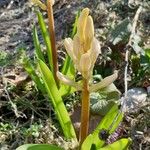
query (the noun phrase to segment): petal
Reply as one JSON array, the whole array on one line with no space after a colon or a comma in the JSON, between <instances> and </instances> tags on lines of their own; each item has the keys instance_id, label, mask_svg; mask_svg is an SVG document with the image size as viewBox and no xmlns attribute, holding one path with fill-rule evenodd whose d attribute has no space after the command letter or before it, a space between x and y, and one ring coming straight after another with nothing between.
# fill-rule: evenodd
<instances>
[{"instance_id":1,"label":"petal","mask_svg":"<svg viewBox=\"0 0 150 150\"><path fill-rule=\"evenodd\" d=\"M89 76L90 71L91 73L90 67L91 69L91 64L90 53L86 53L82 55L80 60L79 69L78 69L80 73L81 71L82 76L87 79Z\"/></svg>"},{"instance_id":2,"label":"petal","mask_svg":"<svg viewBox=\"0 0 150 150\"><path fill-rule=\"evenodd\" d=\"M84 9L83 9L80 16L78 20L77 29L77 33L80 38L80 39L82 43L85 39L85 34L84 36L86 23L87 22L87 18L89 14L89 10L90 9L86 8Z\"/></svg>"},{"instance_id":3,"label":"petal","mask_svg":"<svg viewBox=\"0 0 150 150\"><path fill-rule=\"evenodd\" d=\"M82 86L79 84L75 82L66 76L61 73L62 72L57 71L57 76L59 80L63 82L63 83L68 85L71 86L75 87L77 90L82 90Z\"/></svg>"},{"instance_id":4,"label":"petal","mask_svg":"<svg viewBox=\"0 0 150 150\"><path fill-rule=\"evenodd\" d=\"M34 5L38 5L42 10L47 10L47 9L46 5L39 0L31 0L31 1Z\"/></svg>"},{"instance_id":5,"label":"petal","mask_svg":"<svg viewBox=\"0 0 150 150\"><path fill-rule=\"evenodd\" d=\"M71 58L73 61L75 58L73 52L73 42L71 38L66 38L64 41L64 45L66 50L68 54Z\"/></svg>"},{"instance_id":6,"label":"petal","mask_svg":"<svg viewBox=\"0 0 150 150\"><path fill-rule=\"evenodd\" d=\"M73 52L78 62L79 59L80 61L81 56L83 53L83 47L81 46L79 37L76 35L75 34L73 41Z\"/></svg>"},{"instance_id":7,"label":"petal","mask_svg":"<svg viewBox=\"0 0 150 150\"><path fill-rule=\"evenodd\" d=\"M51 0L52 7L54 5L55 1L56 0Z\"/></svg>"},{"instance_id":8,"label":"petal","mask_svg":"<svg viewBox=\"0 0 150 150\"><path fill-rule=\"evenodd\" d=\"M98 56L101 52L100 48L100 44L98 40L95 38L94 38L92 42L91 53L92 64L94 65L94 63L95 63Z\"/></svg>"},{"instance_id":9,"label":"petal","mask_svg":"<svg viewBox=\"0 0 150 150\"><path fill-rule=\"evenodd\" d=\"M85 36L85 49L87 52L90 48L94 37L94 29L93 20L91 16L88 16L86 25L85 30L85 34L84 32Z\"/></svg>"},{"instance_id":10,"label":"petal","mask_svg":"<svg viewBox=\"0 0 150 150\"><path fill-rule=\"evenodd\" d=\"M118 71L115 71L114 74L109 76L105 78L100 82L96 84L91 85L90 88L90 92L94 92L98 90L106 87L112 83L117 79L118 75Z\"/></svg>"}]
</instances>

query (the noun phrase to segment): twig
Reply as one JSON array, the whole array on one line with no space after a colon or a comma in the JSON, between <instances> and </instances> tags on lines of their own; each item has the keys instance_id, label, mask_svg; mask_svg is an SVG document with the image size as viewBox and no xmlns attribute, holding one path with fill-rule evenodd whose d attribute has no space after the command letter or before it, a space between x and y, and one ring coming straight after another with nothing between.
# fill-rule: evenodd
<instances>
[{"instance_id":1,"label":"twig","mask_svg":"<svg viewBox=\"0 0 150 150\"><path fill-rule=\"evenodd\" d=\"M129 50L132 45L132 41L134 36L135 36L137 23L138 21L139 15L142 9L142 6L140 6L137 10L134 18L133 21L132 29L131 34L129 40L129 42L127 44L125 50L126 48L125 60L126 64L125 68L124 77L125 93L125 97L127 97L128 83L128 76L127 78L128 74L128 64L129 54Z\"/></svg>"},{"instance_id":2,"label":"twig","mask_svg":"<svg viewBox=\"0 0 150 150\"><path fill-rule=\"evenodd\" d=\"M6 87L5 86L4 90L11 105L15 114L17 118L21 117L21 116L18 111L17 108L16 104L13 103L8 92Z\"/></svg>"},{"instance_id":3,"label":"twig","mask_svg":"<svg viewBox=\"0 0 150 150\"><path fill-rule=\"evenodd\" d=\"M10 97L9 93L7 89L7 82L4 78L3 75L4 77L3 72L3 70L1 71L2 73L1 72L2 76L2 81L4 85L4 91L7 96L8 99L10 103L12 108L13 108L13 111L17 118L21 117L23 117L21 118L26 117L24 113L23 115L23 113L18 111L16 104L14 104Z\"/></svg>"},{"instance_id":4,"label":"twig","mask_svg":"<svg viewBox=\"0 0 150 150\"><path fill-rule=\"evenodd\" d=\"M125 57L126 67L125 65L124 79L125 91L125 95L124 95L122 104L119 112L115 117L112 123L109 128L109 130L111 130L117 120L119 116L122 112L124 107L125 102L127 99L128 82L127 75L128 77L128 66L129 52L130 48L132 45L132 40L136 32L136 28L140 12L141 12L142 8L141 5L137 10L135 16L133 20L131 35L130 34L129 40L125 48L126 52Z\"/></svg>"}]
</instances>

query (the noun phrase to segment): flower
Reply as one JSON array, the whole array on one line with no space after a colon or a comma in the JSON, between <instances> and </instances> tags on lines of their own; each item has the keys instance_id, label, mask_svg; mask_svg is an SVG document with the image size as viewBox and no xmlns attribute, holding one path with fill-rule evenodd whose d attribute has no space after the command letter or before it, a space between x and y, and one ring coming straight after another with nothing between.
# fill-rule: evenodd
<instances>
[{"instance_id":1,"label":"flower","mask_svg":"<svg viewBox=\"0 0 150 150\"><path fill-rule=\"evenodd\" d=\"M31 2L34 6L35 5L39 6L42 10L46 10L47 8L45 4L39 0L31 0Z\"/></svg>"},{"instance_id":2,"label":"flower","mask_svg":"<svg viewBox=\"0 0 150 150\"><path fill-rule=\"evenodd\" d=\"M89 81L92 75L94 65L98 56L101 52L100 50L100 46L99 42L94 36L94 29L93 20L91 16L89 14L89 10L90 9L87 8L83 9L80 16L78 20L77 27L77 32L73 39L69 38L66 38L64 41L64 45L68 54L71 58L72 59L76 69L82 74L83 78ZM100 82L96 84L90 84L89 89L90 92L94 92L107 86L111 84L116 80L118 76L118 72L116 71L111 75L105 78ZM78 90L82 90L82 87L83 85L72 80L65 75L59 72L57 72L57 76L63 83L74 87Z\"/></svg>"},{"instance_id":3,"label":"flower","mask_svg":"<svg viewBox=\"0 0 150 150\"><path fill-rule=\"evenodd\" d=\"M42 2L40 1L42 0L30 0L33 5L37 5L38 6L43 10L45 10L43 11L47 10L47 6ZM48 4L49 2L51 6L52 5L53 6L55 2L54 0L47 0Z\"/></svg>"},{"instance_id":4,"label":"flower","mask_svg":"<svg viewBox=\"0 0 150 150\"><path fill-rule=\"evenodd\" d=\"M101 51L100 50L100 46L99 42L94 36L94 29L93 20L91 16L89 14L89 10L90 9L87 8L83 9L80 16L78 20L77 28L77 32L73 39L73 40L70 38L65 39L64 44L67 52L73 61L77 70L80 72L85 79L90 79L90 78L92 74L93 68L96 60Z\"/></svg>"}]
</instances>

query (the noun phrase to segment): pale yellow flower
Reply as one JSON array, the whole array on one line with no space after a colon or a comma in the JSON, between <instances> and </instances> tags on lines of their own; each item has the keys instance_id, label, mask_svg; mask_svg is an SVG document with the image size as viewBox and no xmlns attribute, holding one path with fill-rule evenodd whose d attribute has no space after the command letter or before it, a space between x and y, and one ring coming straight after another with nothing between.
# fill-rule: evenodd
<instances>
[{"instance_id":1,"label":"pale yellow flower","mask_svg":"<svg viewBox=\"0 0 150 150\"><path fill-rule=\"evenodd\" d=\"M73 39L69 38L66 38L64 41L64 45L66 50L68 54L71 58L72 59L76 69L82 74L83 78L87 79L89 81L92 75L94 65L98 56L101 52L100 50L100 46L99 42L94 36L94 29L93 20L91 16L89 14L89 10L90 9L86 8L81 12L81 14L78 20L77 28L77 32ZM89 89L91 93L92 92L93 92L103 88L106 87L111 84L116 80L118 76L118 72L116 71L115 70L114 74L105 78L99 83L95 84L91 84ZM66 76L62 74L59 72L57 72L57 75L60 80L65 84L75 87L78 90L82 90L82 85L78 83L75 82Z\"/></svg>"},{"instance_id":2,"label":"pale yellow flower","mask_svg":"<svg viewBox=\"0 0 150 150\"><path fill-rule=\"evenodd\" d=\"M77 33L74 37L73 40L70 38L65 39L64 44L67 52L72 59L74 63L76 68L82 75L85 79L90 79L91 75L93 70L94 64L97 58L101 51L100 50L100 46L99 42L94 36L94 29L93 20L91 16L89 14L89 10L90 9L86 8L81 12L81 14L79 18L77 26Z\"/></svg>"},{"instance_id":3,"label":"pale yellow flower","mask_svg":"<svg viewBox=\"0 0 150 150\"><path fill-rule=\"evenodd\" d=\"M39 6L42 10L46 10L47 8L45 4L39 0L30 0L33 5L35 5Z\"/></svg>"},{"instance_id":4,"label":"pale yellow flower","mask_svg":"<svg viewBox=\"0 0 150 150\"><path fill-rule=\"evenodd\" d=\"M47 6L42 2L40 1L42 0L30 0L31 2L31 4L39 6L42 10L47 10ZM49 3L53 6L55 1L53 0L46 0L50 2Z\"/></svg>"}]
</instances>

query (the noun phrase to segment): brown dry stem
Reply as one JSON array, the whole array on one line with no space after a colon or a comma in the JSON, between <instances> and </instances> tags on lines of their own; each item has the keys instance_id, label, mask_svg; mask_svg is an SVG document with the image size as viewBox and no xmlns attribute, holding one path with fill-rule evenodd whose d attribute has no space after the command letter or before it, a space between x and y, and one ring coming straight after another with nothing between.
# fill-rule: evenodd
<instances>
[{"instance_id":1,"label":"brown dry stem","mask_svg":"<svg viewBox=\"0 0 150 150\"><path fill-rule=\"evenodd\" d=\"M89 109L90 103L89 92L89 88L88 81L87 79L83 79L83 87L82 96L82 100L81 115L81 123L79 137L80 147L81 145L87 136L88 135L89 123Z\"/></svg>"},{"instance_id":2,"label":"brown dry stem","mask_svg":"<svg viewBox=\"0 0 150 150\"><path fill-rule=\"evenodd\" d=\"M57 55L56 43L55 36L55 31L54 20L53 13L53 9L52 5L53 5L51 0L47 0L47 7L48 21L48 25L50 37L51 43L52 53L53 65L54 71L53 69L54 77L54 78L57 84L58 84L58 79L56 74L58 70L58 66Z\"/></svg>"}]
</instances>

